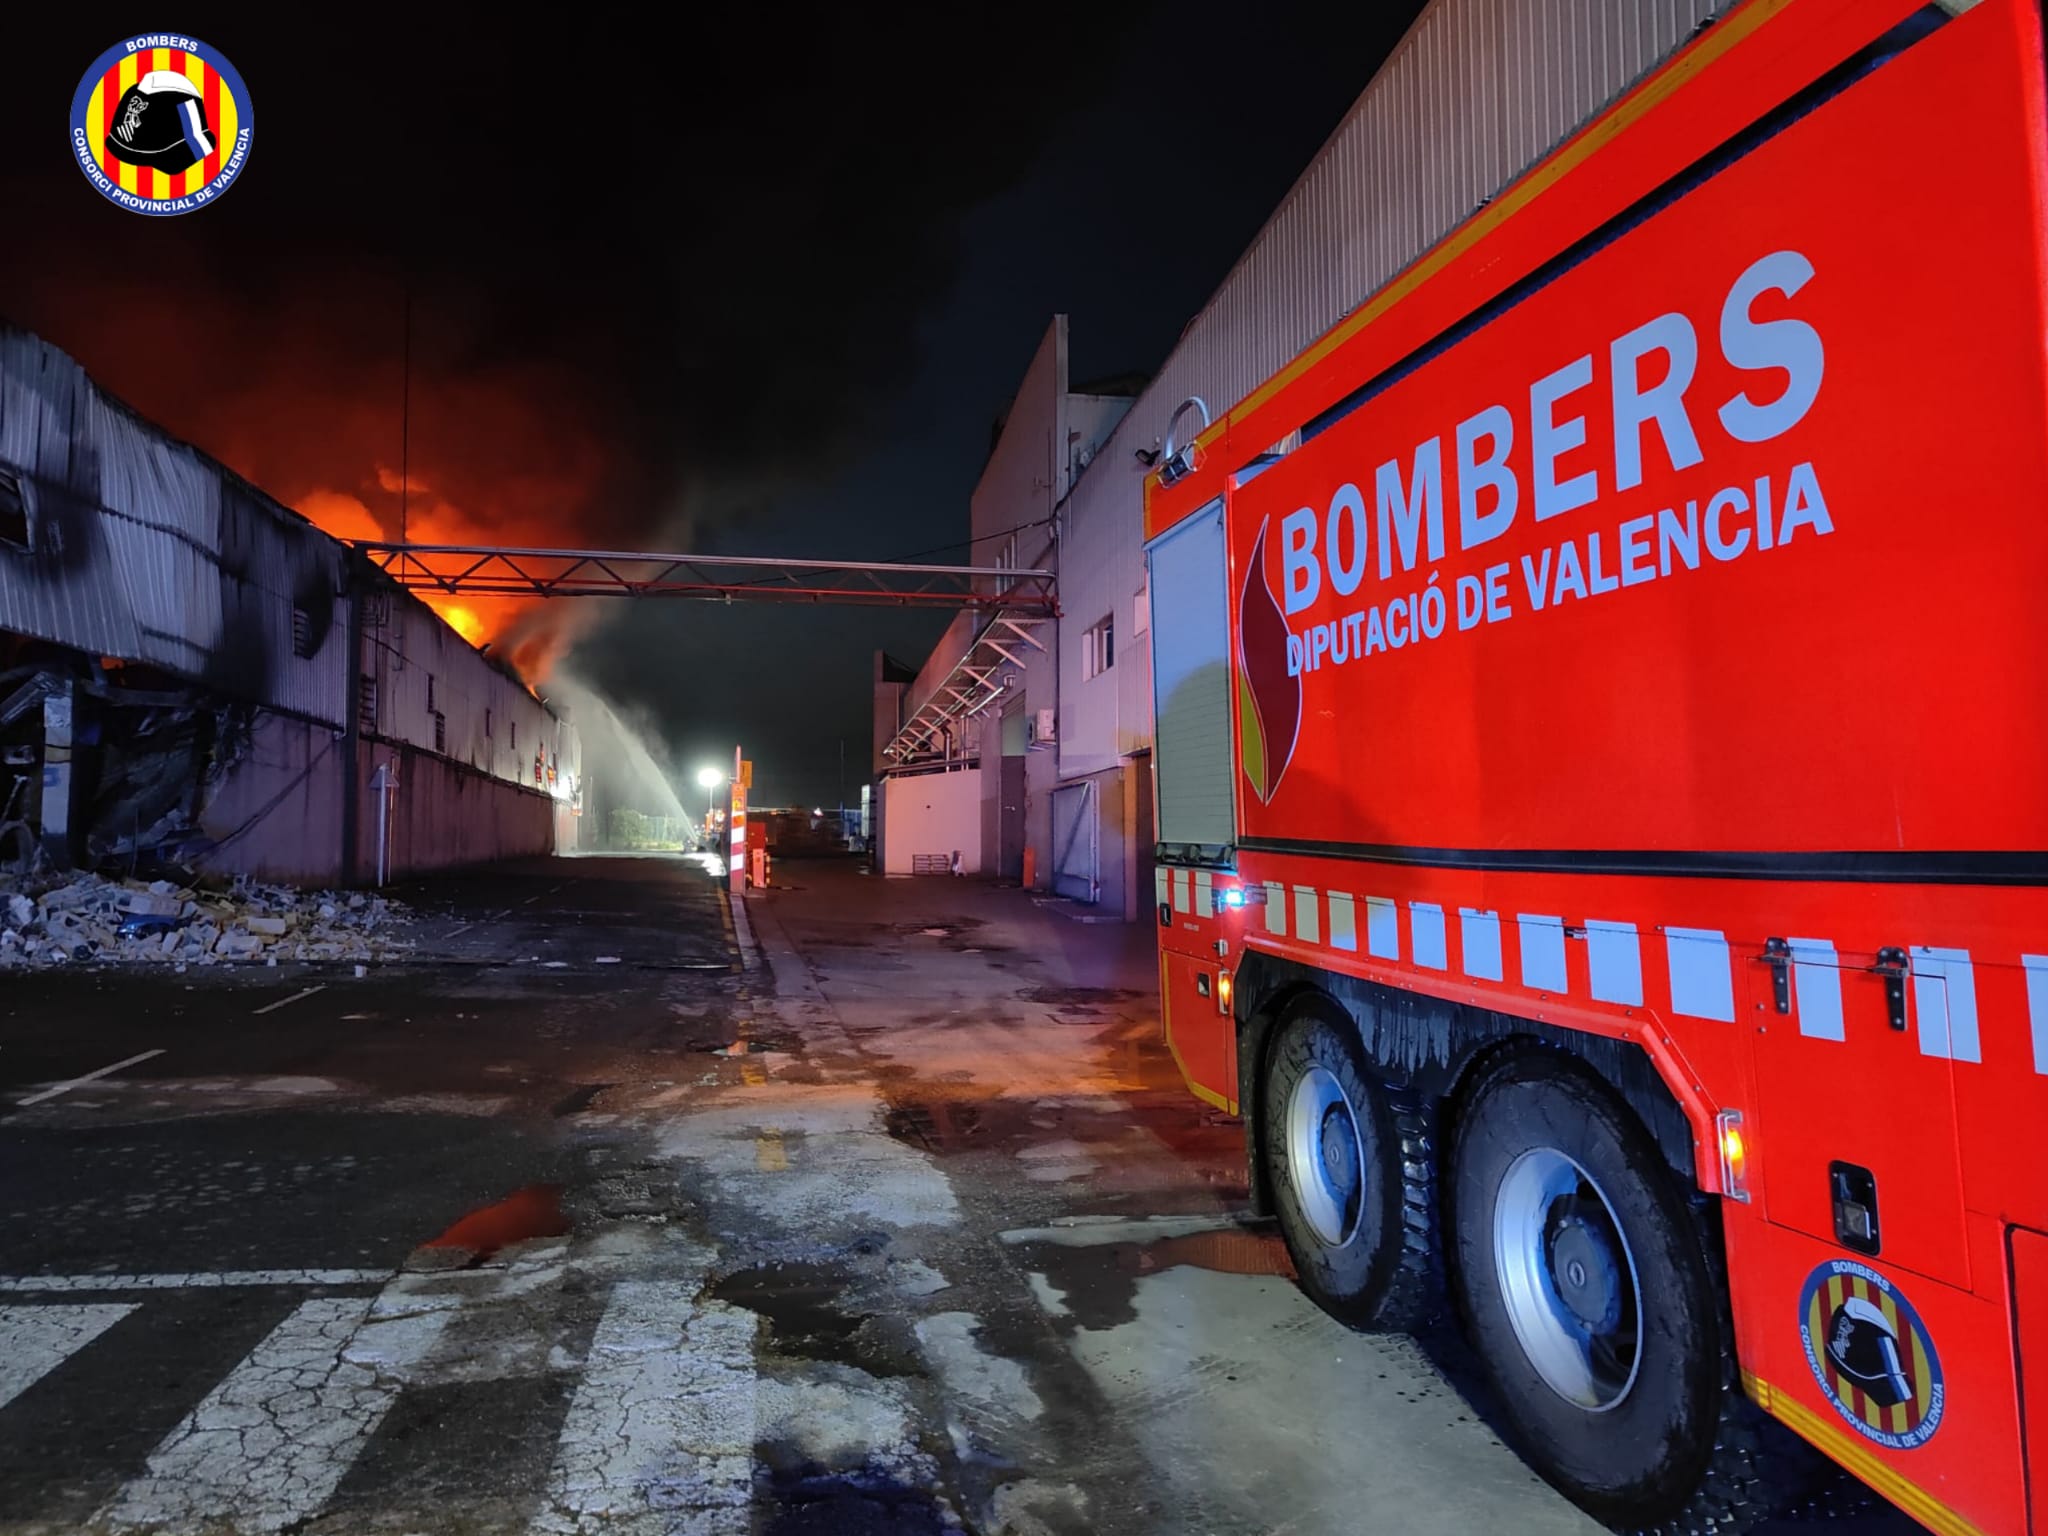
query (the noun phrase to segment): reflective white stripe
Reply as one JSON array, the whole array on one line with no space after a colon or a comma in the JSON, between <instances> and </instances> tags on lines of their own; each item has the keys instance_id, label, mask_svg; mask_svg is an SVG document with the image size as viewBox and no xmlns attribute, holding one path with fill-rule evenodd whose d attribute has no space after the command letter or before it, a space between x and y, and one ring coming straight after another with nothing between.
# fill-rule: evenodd
<instances>
[{"instance_id":1,"label":"reflective white stripe","mask_svg":"<svg viewBox=\"0 0 2048 1536\"><path fill-rule=\"evenodd\" d=\"M1296 886L1294 890L1294 918L1297 938L1304 942L1312 943L1319 942L1321 926L1317 891L1314 887Z\"/></svg>"},{"instance_id":2,"label":"reflective white stripe","mask_svg":"<svg viewBox=\"0 0 2048 1536\"><path fill-rule=\"evenodd\" d=\"M1639 1007L1643 1001L1639 942L1636 927L1630 923L1589 919L1586 924L1591 994L1597 1000Z\"/></svg>"},{"instance_id":3,"label":"reflective white stripe","mask_svg":"<svg viewBox=\"0 0 2048 1536\"><path fill-rule=\"evenodd\" d=\"M625 1281L616 1286L593 1338L586 1367L565 1418L545 1500L530 1529L547 1533L613 1532L620 1536L738 1536L751 1530L753 1448L759 1410L753 1355L755 1314L731 1307L699 1308L692 1299L702 1275L672 1281Z\"/></svg>"},{"instance_id":4,"label":"reflective white stripe","mask_svg":"<svg viewBox=\"0 0 2048 1536\"><path fill-rule=\"evenodd\" d=\"M1562 918L1557 916L1520 914L1517 919L1520 943L1522 984L1528 988L1558 994L1566 993L1567 981Z\"/></svg>"},{"instance_id":5,"label":"reflective white stripe","mask_svg":"<svg viewBox=\"0 0 2048 1536\"><path fill-rule=\"evenodd\" d=\"M1497 912L1460 907L1462 966L1467 976L1501 982L1504 978L1499 919Z\"/></svg>"},{"instance_id":6,"label":"reflective white stripe","mask_svg":"<svg viewBox=\"0 0 2048 1536\"><path fill-rule=\"evenodd\" d=\"M1667 926L1665 932L1673 1011L1680 1015L1733 1023L1735 1015L1730 954L1724 932Z\"/></svg>"},{"instance_id":7,"label":"reflective white stripe","mask_svg":"<svg viewBox=\"0 0 2048 1536\"><path fill-rule=\"evenodd\" d=\"M97 1520L112 1527L280 1531L319 1514L397 1398L407 1374L437 1337L449 1314L446 1309L416 1312L381 1323L368 1320L373 1297L311 1299L299 1305L154 1449L145 1474L126 1484Z\"/></svg>"},{"instance_id":8,"label":"reflective white stripe","mask_svg":"<svg viewBox=\"0 0 2048 1536\"><path fill-rule=\"evenodd\" d=\"M2022 955L2028 994L2034 1065L2036 1073L2048 1074L2048 956Z\"/></svg>"},{"instance_id":9,"label":"reflective white stripe","mask_svg":"<svg viewBox=\"0 0 2048 1536\"><path fill-rule=\"evenodd\" d=\"M1826 940L1793 938L1787 940L1792 957L1793 986L1800 1033L1808 1038L1845 1041L1839 962L1833 944Z\"/></svg>"},{"instance_id":10,"label":"reflective white stripe","mask_svg":"<svg viewBox=\"0 0 2048 1536\"><path fill-rule=\"evenodd\" d=\"M1443 908L1436 903L1410 902L1412 950L1415 965L1447 971L1447 935Z\"/></svg>"},{"instance_id":11,"label":"reflective white stripe","mask_svg":"<svg viewBox=\"0 0 2048 1536\"><path fill-rule=\"evenodd\" d=\"M187 100L181 104L181 111L184 118L184 136L189 146L198 157L202 158L214 152L215 142L205 129L198 102Z\"/></svg>"},{"instance_id":12,"label":"reflective white stripe","mask_svg":"<svg viewBox=\"0 0 2048 1536\"><path fill-rule=\"evenodd\" d=\"M1373 957L1398 961L1399 953L1397 908L1391 899L1377 896L1366 897L1368 950Z\"/></svg>"},{"instance_id":13,"label":"reflective white stripe","mask_svg":"<svg viewBox=\"0 0 2048 1536\"><path fill-rule=\"evenodd\" d=\"M1266 893L1265 913L1268 932L1274 935L1284 937L1287 932L1287 888L1279 883L1268 881L1264 886Z\"/></svg>"},{"instance_id":14,"label":"reflective white stripe","mask_svg":"<svg viewBox=\"0 0 2048 1536\"><path fill-rule=\"evenodd\" d=\"M1165 867L1155 867L1155 904L1166 905L1170 900L1171 871Z\"/></svg>"},{"instance_id":15,"label":"reflective white stripe","mask_svg":"<svg viewBox=\"0 0 2048 1536\"><path fill-rule=\"evenodd\" d=\"M0 1407L5 1405L135 1309L136 1303L86 1305L52 1304L25 1306L0 1306Z\"/></svg>"},{"instance_id":16,"label":"reflective white stripe","mask_svg":"<svg viewBox=\"0 0 2048 1536\"><path fill-rule=\"evenodd\" d=\"M1351 894L1332 891L1327 893L1329 909L1329 943L1334 948L1355 952L1357 948L1354 899Z\"/></svg>"},{"instance_id":17,"label":"reflective white stripe","mask_svg":"<svg viewBox=\"0 0 2048 1536\"><path fill-rule=\"evenodd\" d=\"M1211 871L1203 870L1195 873L1194 878L1195 912L1198 917L1214 917L1215 911L1212 877Z\"/></svg>"},{"instance_id":18,"label":"reflective white stripe","mask_svg":"<svg viewBox=\"0 0 2048 1536\"><path fill-rule=\"evenodd\" d=\"M1190 910L1190 887L1189 872L1183 869L1178 869L1173 872L1173 905L1176 912L1186 915Z\"/></svg>"},{"instance_id":19,"label":"reflective white stripe","mask_svg":"<svg viewBox=\"0 0 2048 1536\"><path fill-rule=\"evenodd\" d=\"M1973 1063L1981 1061L1973 969L1968 950L1915 946L1911 947L1914 1007L1919 1017L1919 1040L1922 1054Z\"/></svg>"}]
</instances>

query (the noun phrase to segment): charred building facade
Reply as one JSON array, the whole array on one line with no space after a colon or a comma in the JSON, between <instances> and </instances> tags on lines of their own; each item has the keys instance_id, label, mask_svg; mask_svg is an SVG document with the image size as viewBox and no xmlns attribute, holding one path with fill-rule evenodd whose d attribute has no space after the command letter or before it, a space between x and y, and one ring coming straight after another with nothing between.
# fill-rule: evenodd
<instances>
[{"instance_id":1,"label":"charred building facade","mask_svg":"<svg viewBox=\"0 0 2048 1536\"><path fill-rule=\"evenodd\" d=\"M98 388L71 357L31 334L0 329L0 859L125 867L160 863L309 883L346 883L575 846L581 766L577 731L501 661L477 649L353 551L191 446L173 439Z\"/></svg>"}]
</instances>

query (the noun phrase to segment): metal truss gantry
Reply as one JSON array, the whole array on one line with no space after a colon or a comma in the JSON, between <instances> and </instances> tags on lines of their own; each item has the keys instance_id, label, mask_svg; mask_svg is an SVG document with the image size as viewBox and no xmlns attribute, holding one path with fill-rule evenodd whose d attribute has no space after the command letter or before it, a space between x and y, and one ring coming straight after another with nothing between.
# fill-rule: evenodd
<instances>
[{"instance_id":1,"label":"metal truss gantry","mask_svg":"<svg viewBox=\"0 0 2048 1536\"><path fill-rule=\"evenodd\" d=\"M957 608L979 604L1028 618L1050 618L1058 612L1053 572L989 567L638 552L420 544L359 541L354 546L405 589L451 596L582 597L659 597L703 600L858 604L921 608Z\"/></svg>"}]
</instances>

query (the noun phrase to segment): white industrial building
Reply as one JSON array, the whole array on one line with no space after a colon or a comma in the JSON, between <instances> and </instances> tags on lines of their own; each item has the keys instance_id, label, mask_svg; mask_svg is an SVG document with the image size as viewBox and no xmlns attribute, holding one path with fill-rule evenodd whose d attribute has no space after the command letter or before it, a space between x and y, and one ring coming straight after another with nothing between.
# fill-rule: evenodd
<instances>
[{"instance_id":1,"label":"white industrial building","mask_svg":"<svg viewBox=\"0 0 2048 1536\"><path fill-rule=\"evenodd\" d=\"M1030 363L971 502L974 560L1057 573L1060 618L1035 624L1006 613L993 586L988 604L962 614L907 684L882 658L876 669L878 835L885 868L901 873L950 868L1017 879L1136 916L1151 891L1153 718L1141 487L1176 410L1195 397L1214 415L1227 411L1730 7L1727 0L1434 0L1420 16L1136 399L1077 393L1067 380L1067 317L1055 316Z\"/></svg>"}]
</instances>

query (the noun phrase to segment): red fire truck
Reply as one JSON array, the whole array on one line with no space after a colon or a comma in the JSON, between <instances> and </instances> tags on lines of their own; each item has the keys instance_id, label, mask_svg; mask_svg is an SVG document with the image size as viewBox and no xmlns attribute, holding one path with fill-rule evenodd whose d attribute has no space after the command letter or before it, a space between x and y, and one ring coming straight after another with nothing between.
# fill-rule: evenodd
<instances>
[{"instance_id":1,"label":"red fire truck","mask_svg":"<svg viewBox=\"0 0 2048 1536\"><path fill-rule=\"evenodd\" d=\"M1154 660L1162 988L1169 1041L1194 1092L1246 1119L1255 1201L1277 1217L1308 1292L1341 1319L1394 1328L1453 1301L1524 1455L1584 1507L1617 1525L1676 1529L1754 1519L1778 1491L1776 1419L1937 1532L2048 1533L2048 337L2048 128L2037 0L1747 0L1185 447L1169 443L1145 496Z\"/></svg>"}]
</instances>

